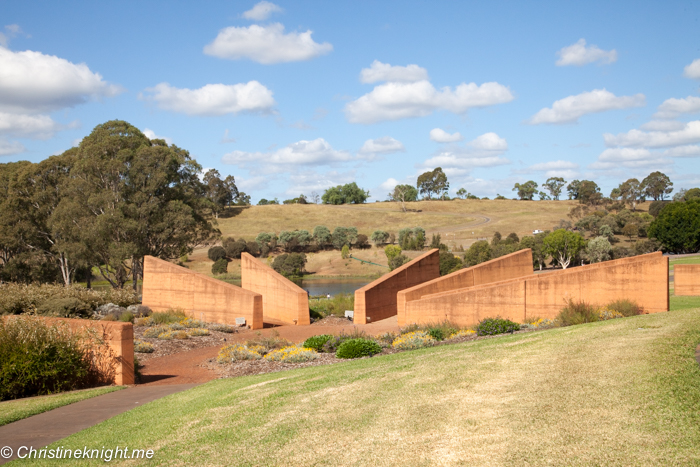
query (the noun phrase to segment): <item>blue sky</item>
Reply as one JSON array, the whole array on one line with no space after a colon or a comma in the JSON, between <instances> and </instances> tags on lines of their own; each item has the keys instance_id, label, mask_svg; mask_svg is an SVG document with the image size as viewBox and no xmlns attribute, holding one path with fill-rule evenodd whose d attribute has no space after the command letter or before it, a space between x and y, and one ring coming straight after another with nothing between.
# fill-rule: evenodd
<instances>
[{"instance_id":1,"label":"blue sky","mask_svg":"<svg viewBox=\"0 0 700 467\"><path fill-rule=\"evenodd\" d=\"M114 118L128 121L152 137L160 137L188 150L202 166L235 176L238 186L256 201L263 197L285 199L353 181L371 192L371 200L384 200L394 183L415 183L418 174L440 165L448 175L452 194L461 187L480 196L513 195L512 185L532 179L541 185L549 176L596 180L606 195L623 180L660 170L670 176L676 189L700 186L700 2L282 2L118 2L55 2L1 1L0 10L0 162L40 160L74 146L97 125Z\"/></svg>"}]
</instances>

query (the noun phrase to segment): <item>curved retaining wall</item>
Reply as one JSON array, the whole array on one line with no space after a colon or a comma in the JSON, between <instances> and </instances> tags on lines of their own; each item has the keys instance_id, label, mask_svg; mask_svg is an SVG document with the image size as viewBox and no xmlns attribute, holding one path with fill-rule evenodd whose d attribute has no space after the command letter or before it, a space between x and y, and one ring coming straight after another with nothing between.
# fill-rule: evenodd
<instances>
[{"instance_id":1,"label":"curved retaining wall","mask_svg":"<svg viewBox=\"0 0 700 467\"><path fill-rule=\"evenodd\" d=\"M677 296L696 296L700 295L700 264L678 264L674 266L674 294Z\"/></svg>"},{"instance_id":2,"label":"curved retaining wall","mask_svg":"<svg viewBox=\"0 0 700 467\"><path fill-rule=\"evenodd\" d=\"M397 315L397 292L439 277L439 249L433 249L376 280L355 291L354 316L353 320L355 324L365 324L369 321L373 322Z\"/></svg>"},{"instance_id":3,"label":"curved retaining wall","mask_svg":"<svg viewBox=\"0 0 700 467\"><path fill-rule=\"evenodd\" d=\"M477 265L472 267L463 269L413 287L398 292L397 299L398 321L399 327L408 324L406 320L406 302L417 300L424 296L439 293L501 281L526 276L533 274L531 249L525 249Z\"/></svg>"},{"instance_id":4,"label":"curved retaining wall","mask_svg":"<svg viewBox=\"0 0 700 467\"><path fill-rule=\"evenodd\" d=\"M647 313L669 311L668 274L668 259L660 252L599 263L516 279L424 296L418 300L406 302L406 323L424 324L448 320L462 326L472 326L485 318L498 316L518 322L522 322L529 317L555 318L569 299L603 305L618 299L630 299L642 305Z\"/></svg>"},{"instance_id":5,"label":"curved retaining wall","mask_svg":"<svg viewBox=\"0 0 700 467\"><path fill-rule=\"evenodd\" d=\"M308 297L309 293L249 254L244 252L241 256L242 288L262 295L262 307L263 321L267 323L283 324L310 325L310 319Z\"/></svg>"},{"instance_id":6,"label":"curved retaining wall","mask_svg":"<svg viewBox=\"0 0 700 467\"><path fill-rule=\"evenodd\" d=\"M144 263L143 294L142 303L155 311L164 311L171 308L180 308L191 317L209 322L228 324L235 324L236 318L243 317L252 329L261 329L263 325L263 299L260 294L217 280L151 256L145 256Z\"/></svg>"}]
</instances>

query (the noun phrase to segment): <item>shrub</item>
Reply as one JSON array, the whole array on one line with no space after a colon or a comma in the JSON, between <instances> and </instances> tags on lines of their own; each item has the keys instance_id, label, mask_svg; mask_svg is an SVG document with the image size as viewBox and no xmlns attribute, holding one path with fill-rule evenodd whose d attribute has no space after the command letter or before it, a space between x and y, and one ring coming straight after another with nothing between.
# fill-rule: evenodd
<instances>
[{"instance_id":1,"label":"shrub","mask_svg":"<svg viewBox=\"0 0 700 467\"><path fill-rule=\"evenodd\" d=\"M147 327L153 326L155 323L152 317L146 317L144 318L136 318L134 321L134 326L138 326Z\"/></svg>"},{"instance_id":2,"label":"shrub","mask_svg":"<svg viewBox=\"0 0 700 467\"><path fill-rule=\"evenodd\" d=\"M135 340L134 341L134 352L141 353L151 353L155 351L154 346L150 343L145 341Z\"/></svg>"},{"instance_id":3,"label":"shrub","mask_svg":"<svg viewBox=\"0 0 700 467\"><path fill-rule=\"evenodd\" d=\"M256 337L247 341L245 345L249 348L259 348L259 353L264 354L274 350L294 345L292 343L283 338L280 338L278 331L274 331L268 336L264 336L259 332L256 333Z\"/></svg>"},{"instance_id":4,"label":"shrub","mask_svg":"<svg viewBox=\"0 0 700 467\"><path fill-rule=\"evenodd\" d=\"M393 332L386 332L376 337L381 345L385 346L390 346L393 341L398 337L398 334L397 334Z\"/></svg>"},{"instance_id":5,"label":"shrub","mask_svg":"<svg viewBox=\"0 0 700 467\"><path fill-rule=\"evenodd\" d=\"M228 273L227 272L228 261L223 258L218 260L212 265L212 274L217 275Z\"/></svg>"},{"instance_id":6,"label":"shrub","mask_svg":"<svg viewBox=\"0 0 700 467\"><path fill-rule=\"evenodd\" d=\"M213 331L228 333L234 333L236 329L232 326L225 324L214 323L209 325L209 329Z\"/></svg>"},{"instance_id":7,"label":"shrub","mask_svg":"<svg viewBox=\"0 0 700 467\"><path fill-rule=\"evenodd\" d=\"M250 349L246 346L238 344L232 344L224 347L220 350L217 357L217 361L222 364L223 364L246 360L258 360L263 357L254 350Z\"/></svg>"},{"instance_id":8,"label":"shrub","mask_svg":"<svg viewBox=\"0 0 700 467\"><path fill-rule=\"evenodd\" d=\"M400 255L395 257L389 261L389 267L392 271L406 263L410 262L410 258L402 254Z\"/></svg>"},{"instance_id":9,"label":"shrub","mask_svg":"<svg viewBox=\"0 0 700 467\"><path fill-rule=\"evenodd\" d=\"M427 330L428 334L435 340L437 341L441 341L445 339L445 336L443 330L438 328L431 328Z\"/></svg>"},{"instance_id":10,"label":"shrub","mask_svg":"<svg viewBox=\"0 0 700 467\"><path fill-rule=\"evenodd\" d=\"M315 313L321 315L321 317L331 315L343 317L345 310L354 310L354 294L347 293L347 294L340 293L331 297L330 299L323 297L324 298L311 299L309 302L310 310Z\"/></svg>"},{"instance_id":11,"label":"shrub","mask_svg":"<svg viewBox=\"0 0 700 467\"><path fill-rule=\"evenodd\" d=\"M204 328L206 325L203 321L195 319L189 317L184 319L179 322L184 328Z\"/></svg>"},{"instance_id":12,"label":"shrub","mask_svg":"<svg viewBox=\"0 0 700 467\"><path fill-rule=\"evenodd\" d=\"M124 322L129 322L133 323L134 321L134 315L130 312L125 312L127 313L123 313L119 318L119 321Z\"/></svg>"},{"instance_id":13,"label":"shrub","mask_svg":"<svg viewBox=\"0 0 700 467\"><path fill-rule=\"evenodd\" d=\"M205 336L210 334L209 330L205 328L190 328L187 332L188 335L192 337Z\"/></svg>"},{"instance_id":14,"label":"shrub","mask_svg":"<svg viewBox=\"0 0 700 467\"><path fill-rule=\"evenodd\" d=\"M20 398L78 389L102 383L107 379L99 365L98 355L110 355L110 350L94 332L89 330L73 331L64 323L48 325L39 318L24 316L0 321L0 400Z\"/></svg>"},{"instance_id":15,"label":"shrub","mask_svg":"<svg viewBox=\"0 0 700 467\"><path fill-rule=\"evenodd\" d=\"M596 311L598 312L599 320L602 320L601 321L619 318L623 318L625 316L620 313L616 311L610 309L606 307L604 307Z\"/></svg>"},{"instance_id":16,"label":"shrub","mask_svg":"<svg viewBox=\"0 0 700 467\"><path fill-rule=\"evenodd\" d=\"M67 287L55 284L33 284L29 285L13 283L5 283L0 285L0 315L12 314L33 313L46 302L58 299L75 298L86 304L91 309L95 309L100 306L109 303L113 303L125 307L139 302L136 292L131 289L116 289L100 290L88 289L79 285L72 285Z\"/></svg>"},{"instance_id":17,"label":"shrub","mask_svg":"<svg viewBox=\"0 0 700 467\"><path fill-rule=\"evenodd\" d=\"M359 331L355 330L352 334L346 334L343 332L339 335L331 337L323 346L323 352L328 353L336 353L340 345L344 342L351 339L367 338L363 331Z\"/></svg>"},{"instance_id":18,"label":"shrub","mask_svg":"<svg viewBox=\"0 0 700 467\"><path fill-rule=\"evenodd\" d=\"M169 330L158 335L158 339L164 340L181 339L186 339L190 336L184 331L180 330Z\"/></svg>"},{"instance_id":19,"label":"shrub","mask_svg":"<svg viewBox=\"0 0 700 467\"><path fill-rule=\"evenodd\" d=\"M608 309L618 312L625 317L639 315L644 313L644 308L633 301L628 299L622 299L611 302L607 306Z\"/></svg>"},{"instance_id":20,"label":"shrub","mask_svg":"<svg viewBox=\"0 0 700 467\"><path fill-rule=\"evenodd\" d=\"M143 335L147 338L156 338L161 334L167 331L169 331L169 328L165 326L154 326L144 331Z\"/></svg>"},{"instance_id":21,"label":"shrub","mask_svg":"<svg viewBox=\"0 0 700 467\"><path fill-rule=\"evenodd\" d=\"M472 330L459 330L449 335L447 339L449 340L459 338L466 337L470 337L476 335L476 331Z\"/></svg>"},{"instance_id":22,"label":"shrub","mask_svg":"<svg viewBox=\"0 0 700 467\"><path fill-rule=\"evenodd\" d=\"M599 316L595 307L583 301L575 302L571 299L567 301L567 306L561 310L557 318L558 321L564 326L576 325L585 323L596 322L599 320Z\"/></svg>"},{"instance_id":23,"label":"shrub","mask_svg":"<svg viewBox=\"0 0 700 467\"><path fill-rule=\"evenodd\" d=\"M305 340L302 347L306 348L310 348L318 352L323 352L323 347L326 342L334 336L330 335L325 335L321 335L313 336Z\"/></svg>"},{"instance_id":24,"label":"shrub","mask_svg":"<svg viewBox=\"0 0 700 467\"><path fill-rule=\"evenodd\" d=\"M184 311L177 309L170 309L165 312L161 312L153 313L151 316L153 323L158 325L163 324L167 324L180 321L186 318Z\"/></svg>"},{"instance_id":25,"label":"shrub","mask_svg":"<svg viewBox=\"0 0 700 467\"><path fill-rule=\"evenodd\" d=\"M520 325L509 320L497 317L495 318L487 318L479 322L476 331L478 336L489 335L494 335L511 332L511 333L520 329Z\"/></svg>"},{"instance_id":26,"label":"shrub","mask_svg":"<svg viewBox=\"0 0 700 467\"><path fill-rule=\"evenodd\" d=\"M434 344L435 340L425 331L413 331L401 335L392 342L392 347L399 350L411 350L429 346Z\"/></svg>"},{"instance_id":27,"label":"shrub","mask_svg":"<svg viewBox=\"0 0 700 467\"><path fill-rule=\"evenodd\" d=\"M178 330L178 331L187 329L185 328L187 327L183 326L180 322L176 322L174 323L170 323L167 327L171 330Z\"/></svg>"},{"instance_id":28,"label":"shrub","mask_svg":"<svg viewBox=\"0 0 700 467\"><path fill-rule=\"evenodd\" d=\"M526 320L525 328L539 329L543 329L547 328L556 327L556 322L552 320L545 318L540 318L534 317Z\"/></svg>"},{"instance_id":29,"label":"shrub","mask_svg":"<svg viewBox=\"0 0 700 467\"><path fill-rule=\"evenodd\" d=\"M360 338L358 339L351 339L344 342L339 346L336 352L336 358L351 359L374 355L381 352L381 346L372 340Z\"/></svg>"},{"instance_id":30,"label":"shrub","mask_svg":"<svg viewBox=\"0 0 700 467\"><path fill-rule=\"evenodd\" d=\"M300 363L310 361L318 358L318 354L313 349L296 346L288 346L280 349L274 350L266 354L263 358L270 361L277 361L285 363Z\"/></svg>"},{"instance_id":31,"label":"shrub","mask_svg":"<svg viewBox=\"0 0 700 467\"><path fill-rule=\"evenodd\" d=\"M219 246L213 246L215 247L211 247L208 251L208 258L212 261L217 262L218 260L226 258L227 254L226 250L223 247Z\"/></svg>"},{"instance_id":32,"label":"shrub","mask_svg":"<svg viewBox=\"0 0 700 467\"><path fill-rule=\"evenodd\" d=\"M51 316L67 318L87 318L92 314L89 305L77 298L71 297L65 298L58 298L46 301L37 309L38 314L46 316Z\"/></svg>"}]
</instances>

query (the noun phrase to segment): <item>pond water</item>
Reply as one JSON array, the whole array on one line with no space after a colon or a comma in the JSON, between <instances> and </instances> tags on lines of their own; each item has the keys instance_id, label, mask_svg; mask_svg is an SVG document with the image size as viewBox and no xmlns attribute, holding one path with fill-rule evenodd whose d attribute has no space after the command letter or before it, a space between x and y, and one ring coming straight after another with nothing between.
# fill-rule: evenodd
<instances>
[{"instance_id":1,"label":"pond water","mask_svg":"<svg viewBox=\"0 0 700 467\"><path fill-rule=\"evenodd\" d=\"M329 278L327 279L318 279L295 281L296 284L308 291L311 296L325 295L329 294L333 296L341 293L352 294L358 289L371 282L371 280L366 278L349 278L335 279ZM110 289L111 285L97 285L92 288L98 290L103 290ZM241 287L241 280L233 280L231 281L225 281ZM137 284L137 293L142 294L142 284Z\"/></svg>"}]
</instances>

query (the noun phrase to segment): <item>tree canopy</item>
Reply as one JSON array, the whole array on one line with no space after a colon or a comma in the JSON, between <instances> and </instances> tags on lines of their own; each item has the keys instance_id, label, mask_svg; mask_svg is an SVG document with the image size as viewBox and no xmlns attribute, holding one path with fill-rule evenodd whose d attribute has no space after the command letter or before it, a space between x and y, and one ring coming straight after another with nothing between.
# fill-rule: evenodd
<instances>
[{"instance_id":1,"label":"tree canopy","mask_svg":"<svg viewBox=\"0 0 700 467\"><path fill-rule=\"evenodd\" d=\"M665 251L676 253L694 253L700 251L700 199L694 199L684 202L673 202L664 207L656 219L652 222L647 231L647 235L656 239L662 244Z\"/></svg>"},{"instance_id":2,"label":"tree canopy","mask_svg":"<svg viewBox=\"0 0 700 467\"><path fill-rule=\"evenodd\" d=\"M418 177L417 182L417 186L420 193L429 200L432 199L432 195L435 194L439 198L445 195L449 189L449 184L446 176L441 167L437 167L432 171L425 172Z\"/></svg>"},{"instance_id":3,"label":"tree canopy","mask_svg":"<svg viewBox=\"0 0 700 467\"><path fill-rule=\"evenodd\" d=\"M517 191L518 196L520 200L533 200L534 195L537 194L537 190L538 184L531 180L521 184L516 182L512 190L513 191Z\"/></svg>"},{"instance_id":4,"label":"tree canopy","mask_svg":"<svg viewBox=\"0 0 700 467\"><path fill-rule=\"evenodd\" d=\"M346 204L363 204L369 196L369 192L358 187L356 183L352 182L344 185L337 185L326 190L322 196L322 200L323 204L331 204L335 205Z\"/></svg>"}]
</instances>

